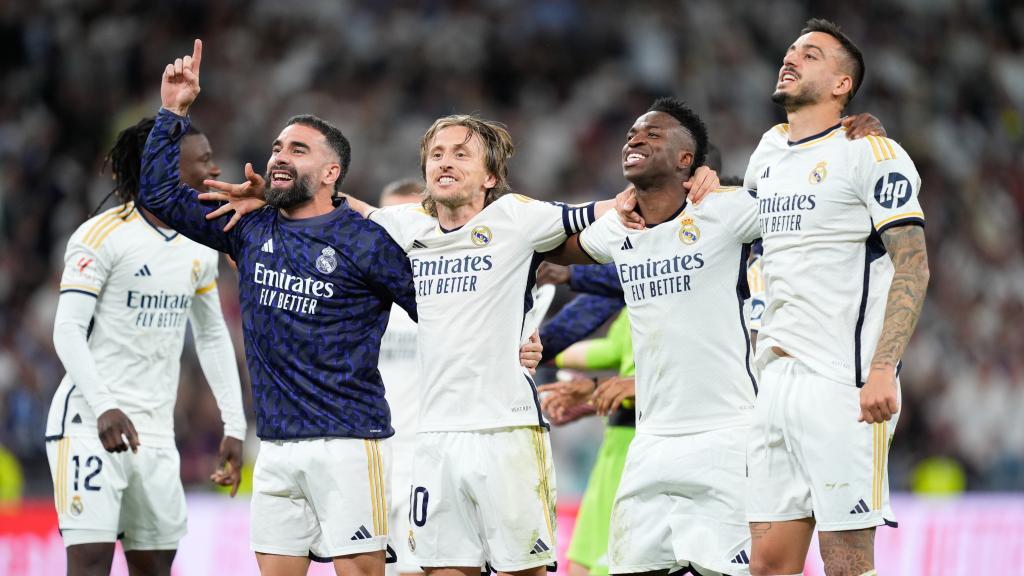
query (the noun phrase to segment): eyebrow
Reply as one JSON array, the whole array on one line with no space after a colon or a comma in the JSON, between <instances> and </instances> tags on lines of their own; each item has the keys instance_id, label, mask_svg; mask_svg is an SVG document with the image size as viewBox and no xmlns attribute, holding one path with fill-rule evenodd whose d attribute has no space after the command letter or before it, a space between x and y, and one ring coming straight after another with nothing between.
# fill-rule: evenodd
<instances>
[{"instance_id":1,"label":"eyebrow","mask_svg":"<svg viewBox=\"0 0 1024 576\"><path fill-rule=\"evenodd\" d=\"M808 50L812 49L817 50L824 58L825 54L825 53L823 49L816 45L811 44L807 44L806 46Z\"/></svg>"},{"instance_id":2,"label":"eyebrow","mask_svg":"<svg viewBox=\"0 0 1024 576\"><path fill-rule=\"evenodd\" d=\"M290 143L292 147L299 147L307 150L311 149L309 145L300 141L294 141ZM283 146L283 142L279 139L277 139L272 143L272 147Z\"/></svg>"}]
</instances>

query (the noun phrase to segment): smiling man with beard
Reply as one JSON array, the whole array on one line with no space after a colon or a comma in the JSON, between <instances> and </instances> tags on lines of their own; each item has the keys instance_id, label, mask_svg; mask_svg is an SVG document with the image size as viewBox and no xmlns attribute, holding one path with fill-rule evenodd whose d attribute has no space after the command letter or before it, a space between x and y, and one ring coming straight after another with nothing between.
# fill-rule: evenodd
<instances>
[{"instance_id":1,"label":"smiling man with beard","mask_svg":"<svg viewBox=\"0 0 1024 576\"><path fill-rule=\"evenodd\" d=\"M140 203L187 237L229 254L237 261L247 362L251 376L260 448L253 479L251 543L262 572L280 575L305 574L311 557L331 558L339 575L383 574L385 560L390 469L390 414L377 366L380 344L393 301L402 306L414 320L417 316L410 265L403 252L385 231L353 211L336 193L348 169L351 148L340 130L313 115L292 117L274 142L267 168L268 198L271 205L244 217L231 232L222 231L227 219L205 220L217 206L196 200L196 191L181 181L178 166L182 140L190 124L188 109L198 95L202 44L197 39L193 55L178 59L164 70L161 89L162 107L144 152Z\"/></svg>"}]
</instances>

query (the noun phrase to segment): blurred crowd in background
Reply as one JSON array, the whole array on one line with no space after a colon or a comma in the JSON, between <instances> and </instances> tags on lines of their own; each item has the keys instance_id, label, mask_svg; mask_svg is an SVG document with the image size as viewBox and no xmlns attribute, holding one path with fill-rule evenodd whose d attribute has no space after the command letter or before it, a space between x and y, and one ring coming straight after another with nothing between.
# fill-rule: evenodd
<instances>
[{"instance_id":1,"label":"blurred crowd in background","mask_svg":"<svg viewBox=\"0 0 1024 576\"><path fill-rule=\"evenodd\" d=\"M263 171L274 138L290 114L312 112L340 125L353 144L353 162L344 189L371 202L391 179L418 175L419 139L434 118L454 112L475 113L507 123L518 145L511 182L518 191L538 198L578 201L609 197L623 188L619 151L631 122L657 95L678 94L702 114L725 160L722 175L741 175L762 133L785 117L769 100L785 50L810 16L831 17L859 44L867 59L867 78L850 111L874 113L913 157L922 176L932 277L928 299L903 368L903 405L891 459L891 480L897 490L928 485L928 470L963 474L970 490L1024 490L1024 242L1024 3L998 0L909 0L832 3L825 11L795 0L736 1L486 0L269 1L20 0L0 3L0 446L23 467L27 494L44 497L50 490L43 440L46 412L64 370L51 347L52 325L66 239L112 188L102 160L119 130L158 110L160 75L166 63L191 51L192 37L203 37L202 93L191 113L209 138L224 178L237 181L247 160ZM219 415L191 350L184 359L176 420L185 483L205 487L221 433ZM581 491L587 457L601 439L594 423L555 434L561 491L570 496ZM224 266L220 283L225 314L234 333L245 383L235 276Z\"/></svg>"}]
</instances>

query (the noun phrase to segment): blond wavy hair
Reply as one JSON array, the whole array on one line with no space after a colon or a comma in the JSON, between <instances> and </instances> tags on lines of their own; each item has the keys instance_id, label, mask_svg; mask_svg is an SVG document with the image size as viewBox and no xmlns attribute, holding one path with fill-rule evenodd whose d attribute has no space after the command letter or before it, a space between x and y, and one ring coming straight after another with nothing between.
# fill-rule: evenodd
<instances>
[{"instance_id":1,"label":"blond wavy hair","mask_svg":"<svg viewBox=\"0 0 1024 576\"><path fill-rule=\"evenodd\" d=\"M436 120L423 136L421 143L420 158L422 175L426 181L426 164L430 144L437 133L448 127L460 126L468 129L467 142L475 135L479 136L485 148L485 166L488 172L495 177L496 182L494 187L487 190L485 194L485 207L512 190L508 181L508 165L515 151L512 139L505 125L499 122L485 120L472 115L451 115ZM433 216L437 217L436 202L427 192L422 202L423 208Z\"/></svg>"}]
</instances>

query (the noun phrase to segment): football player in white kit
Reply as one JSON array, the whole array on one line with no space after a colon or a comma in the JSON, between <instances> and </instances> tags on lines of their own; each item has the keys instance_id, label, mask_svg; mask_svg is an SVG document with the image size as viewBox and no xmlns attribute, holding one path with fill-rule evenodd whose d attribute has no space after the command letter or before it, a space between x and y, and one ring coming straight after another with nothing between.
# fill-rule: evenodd
<instances>
[{"instance_id":1,"label":"football player in white kit","mask_svg":"<svg viewBox=\"0 0 1024 576\"><path fill-rule=\"evenodd\" d=\"M407 205L377 210L350 197L349 204L385 228L409 256L416 281L419 330L421 401L414 468L414 485L410 500L412 528L411 546L418 562L430 574L475 576L485 563L500 573L541 576L555 560L555 485L547 424L541 413L534 381L519 365L517 350L524 337L528 313L533 307L532 290L536 269L543 256L612 207L613 201L574 207L543 202L509 192L508 163L515 148L506 129L499 124L468 116L450 116L435 121L421 142L421 164L428 194L421 206ZM704 169L690 185L716 187L718 182L713 172ZM216 184L235 194L257 193L259 188ZM241 212L254 209L243 202L236 204Z\"/></svg>"},{"instance_id":2,"label":"football player in white kit","mask_svg":"<svg viewBox=\"0 0 1024 576\"><path fill-rule=\"evenodd\" d=\"M232 486L233 496L240 480L242 442L246 433L239 377L231 339L222 315L217 287L218 253L185 238L136 205L142 149L154 121L150 117L122 132L109 157L117 185L113 193L122 203L83 223L68 241L54 332L54 346L67 371L52 400L46 431L47 452L55 491L55 502L70 575L104 575L110 572L115 540L121 537L131 574L169 574L178 543L186 531L186 511L174 435L173 416L186 323L192 323L198 357L224 419L224 437L220 446L221 467L212 478L219 484ZM182 177L194 186L219 174L205 136L195 131L185 137L180 164Z\"/></svg>"},{"instance_id":3,"label":"football player in white kit","mask_svg":"<svg viewBox=\"0 0 1024 576\"><path fill-rule=\"evenodd\" d=\"M679 185L706 158L707 130L698 116L677 99L663 97L637 119L627 135L622 151L623 174L636 189L638 209L648 226L641 230L627 228L616 213L608 214L564 245L563 256L575 263L615 262L632 324L636 370L637 433L631 445L612 513L609 543L610 574L665 574L678 566L698 574L747 574L750 536L744 513L745 447L757 388L749 366L750 348L745 316L746 270L750 242L758 236L756 204L747 190L736 187L716 189L699 207L687 202L687 192Z\"/></svg>"},{"instance_id":4,"label":"football player in white kit","mask_svg":"<svg viewBox=\"0 0 1024 576\"><path fill-rule=\"evenodd\" d=\"M826 574L854 576L874 573L873 550L875 526L895 523L889 504L887 469L888 450L899 409L898 365L920 314L929 278L922 212L918 199L921 181L912 160L899 144L883 136L847 140L839 116L864 79L864 63L860 50L830 21L811 19L785 55L772 99L786 109L788 122L766 132L750 160L744 183L757 191L764 248L763 265L767 304L759 334L756 359L760 387L748 456L748 515L752 532L751 573L758 575L801 574L813 530L817 527Z\"/></svg>"}]
</instances>

